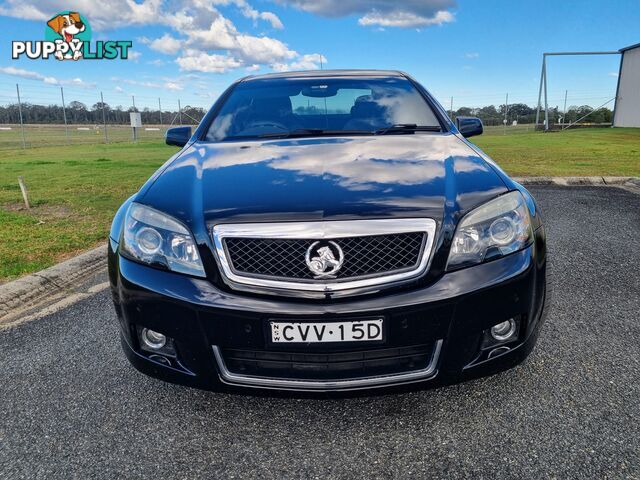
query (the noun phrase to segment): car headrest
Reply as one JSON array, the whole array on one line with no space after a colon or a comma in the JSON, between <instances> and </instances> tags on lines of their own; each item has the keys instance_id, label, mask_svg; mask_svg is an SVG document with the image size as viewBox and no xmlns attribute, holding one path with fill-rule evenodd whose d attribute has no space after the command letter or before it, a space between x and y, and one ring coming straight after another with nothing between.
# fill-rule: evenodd
<instances>
[{"instance_id":1,"label":"car headrest","mask_svg":"<svg viewBox=\"0 0 640 480\"><path fill-rule=\"evenodd\" d=\"M373 118L382 117L385 115L386 109L373 99L371 95L365 95L357 98L355 103L351 109L351 116L355 118Z\"/></svg>"},{"instance_id":2,"label":"car headrest","mask_svg":"<svg viewBox=\"0 0 640 480\"><path fill-rule=\"evenodd\" d=\"M290 99L288 96L281 97L253 98L251 109L255 115L265 114L271 116L283 116L292 114L292 104Z\"/></svg>"}]
</instances>

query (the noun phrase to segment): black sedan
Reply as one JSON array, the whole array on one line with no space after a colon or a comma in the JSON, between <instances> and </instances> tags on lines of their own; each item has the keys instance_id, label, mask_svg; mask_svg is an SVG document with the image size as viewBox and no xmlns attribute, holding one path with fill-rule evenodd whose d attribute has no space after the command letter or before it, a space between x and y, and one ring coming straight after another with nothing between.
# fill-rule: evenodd
<instances>
[{"instance_id":1,"label":"black sedan","mask_svg":"<svg viewBox=\"0 0 640 480\"><path fill-rule=\"evenodd\" d=\"M532 195L465 138L482 133L482 123L474 117L457 118L454 125L431 95L406 73L386 71L322 71L265 75L239 80L223 93L193 134L188 126L168 130L166 142L181 147L116 214L110 234L109 262L110 280L125 353L137 370L164 380L207 389L251 388L324 392L394 386L415 383L430 387L505 370L524 360L534 346L546 311L546 242L539 211Z\"/></svg>"}]
</instances>

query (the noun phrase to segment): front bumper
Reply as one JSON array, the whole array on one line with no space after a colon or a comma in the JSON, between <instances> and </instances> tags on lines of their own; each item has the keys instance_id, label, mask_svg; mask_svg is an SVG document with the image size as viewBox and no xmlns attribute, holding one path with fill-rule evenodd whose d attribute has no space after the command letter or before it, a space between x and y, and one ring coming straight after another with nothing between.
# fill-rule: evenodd
<instances>
[{"instance_id":1,"label":"front bumper","mask_svg":"<svg viewBox=\"0 0 640 480\"><path fill-rule=\"evenodd\" d=\"M110 242L109 267L113 298L119 320L123 347L131 363L143 373L168 381L199 388L215 390L243 387L283 390L314 391L354 390L419 383L429 386L456 382L510 368L524 360L534 346L545 313L546 285L546 262L543 235L540 231L536 242L526 249L495 261L446 274L426 288L385 295L344 299L330 303L308 302L283 298L250 296L222 291L208 281L146 267L121 257L117 252L117 244ZM269 344L266 336L268 320L276 318L293 321L343 321L372 316L383 317L387 329L385 344L365 347L341 346L303 346L292 350L291 345L277 347ZM225 359L225 352L241 352L240 360L254 366L287 358L292 366L301 358L340 360L339 366L347 371L354 365L374 365L376 374L350 377L315 372L313 378L299 377L295 368L286 374L258 374L234 367L239 361L236 353ZM174 340L177 356L168 361L151 356L140 348L137 331L143 327L160 332ZM496 324L511 318L519 319L519 332L516 339L490 358L482 343L486 331ZM407 370L393 370L394 358L406 360Z\"/></svg>"}]
</instances>

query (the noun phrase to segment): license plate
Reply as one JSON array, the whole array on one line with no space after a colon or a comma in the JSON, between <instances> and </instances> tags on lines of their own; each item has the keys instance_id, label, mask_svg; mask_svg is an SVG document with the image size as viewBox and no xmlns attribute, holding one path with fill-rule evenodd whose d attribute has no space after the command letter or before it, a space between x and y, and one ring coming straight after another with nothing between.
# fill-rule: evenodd
<instances>
[{"instance_id":1,"label":"license plate","mask_svg":"<svg viewBox=\"0 0 640 480\"><path fill-rule=\"evenodd\" d=\"M366 320L341 322L287 322L271 321L271 338L273 343L317 343L340 342L379 341L383 340L383 319L370 319Z\"/></svg>"}]
</instances>

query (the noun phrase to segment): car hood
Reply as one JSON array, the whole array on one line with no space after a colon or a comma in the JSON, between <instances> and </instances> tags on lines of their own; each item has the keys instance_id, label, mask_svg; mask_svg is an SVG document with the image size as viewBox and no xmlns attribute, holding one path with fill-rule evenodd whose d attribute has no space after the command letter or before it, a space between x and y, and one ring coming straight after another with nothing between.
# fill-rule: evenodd
<instances>
[{"instance_id":1,"label":"car hood","mask_svg":"<svg viewBox=\"0 0 640 480\"><path fill-rule=\"evenodd\" d=\"M138 201L170 214L191 226L238 222L307 221L364 218L413 217L429 217L440 221L447 210L456 219L472 208L507 190L501 178L487 162L463 140L452 134L409 134L400 135L291 139L247 142L193 143L153 178L139 196Z\"/></svg>"}]
</instances>

